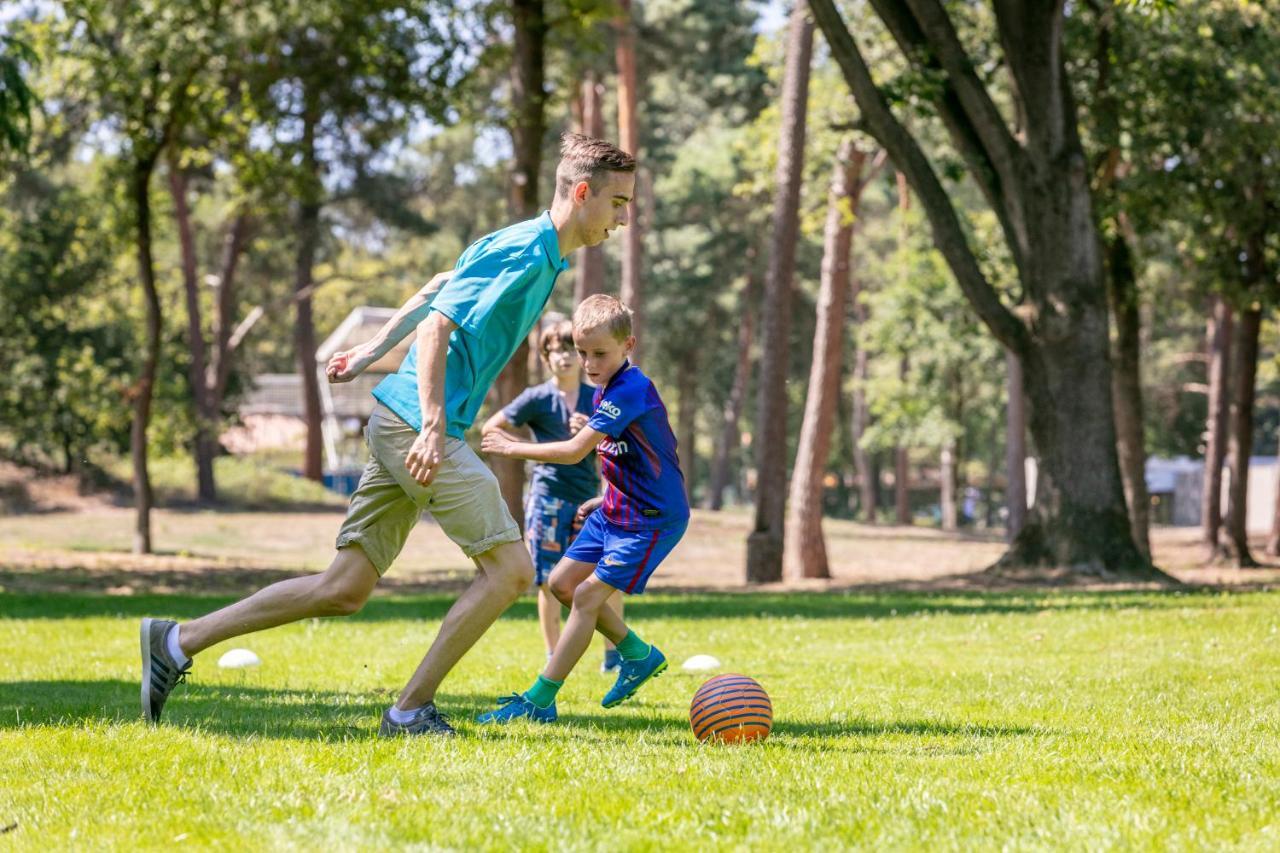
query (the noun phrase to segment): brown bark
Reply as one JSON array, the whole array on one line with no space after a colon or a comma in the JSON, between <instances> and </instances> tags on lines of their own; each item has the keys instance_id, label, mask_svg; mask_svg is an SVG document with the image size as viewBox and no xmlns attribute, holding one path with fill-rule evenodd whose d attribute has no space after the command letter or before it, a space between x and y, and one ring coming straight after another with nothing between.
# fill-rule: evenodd
<instances>
[{"instance_id":1,"label":"brown bark","mask_svg":"<svg viewBox=\"0 0 1280 853\"><path fill-rule=\"evenodd\" d=\"M1129 245L1124 234L1117 231L1106 240L1106 268L1109 300L1116 327L1112 350L1112 391L1119 461L1133 539L1143 556L1150 559L1150 500L1145 481L1146 456L1141 378L1141 333L1138 292Z\"/></svg>"},{"instance_id":2,"label":"brown bark","mask_svg":"<svg viewBox=\"0 0 1280 853\"><path fill-rule=\"evenodd\" d=\"M251 219L247 212L241 211L234 218L224 240L223 249L216 288L213 336L214 346L207 384L210 389L210 406L213 412L221 413L231 367L231 357L235 347L232 340L236 299L236 278L241 258L248 247Z\"/></svg>"},{"instance_id":3,"label":"brown bark","mask_svg":"<svg viewBox=\"0 0 1280 853\"><path fill-rule=\"evenodd\" d=\"M958 526L958 518L956 494L957 478L957 441L953 438L948 438L941 449L940 458L940 494L941 526L944 531L955 531Z\"/></svg>"},{"instance_id":4,"label":"brown bark","mask_svg":"<svg viewBox=\"0 0 1280 853\"><path fill-rule=\"evenodd\" d=\"M862 125L887 149L897 168L906 174L929 219L936 247L947 261L972 307L998 340L1021 357L1031 425L1043 474L1034 510L1008 552L993 569L1000 572L1053 567L1083 574L1165 578L1138 550L1131 533L1119 467L1112 400L1107 307L1100 245L1071 85L1063 57L1064 6L996 0L995 19L1016 103L1023 118L1018 136L1008 127L940 0L871 1L908 60L935 79L934 106L973 178L994 210L1017 269L1025 310L1015 314L983 273L949 195L918 142L895 116L832 0L808 0L860 109Z\"/></svg>"},{"instance_id":5,"label":"brown bark","mask_svg":"<svg viewBox=\"0 0 1280 853\"><path fill-rule=\"evenodd\" d=\"M1265 547L1265 552L1272 556L1280 556L1280 454L1278 452L1276 470L1276 497L1274 502L1272 526Z\"/></svg>"},{"instance_id":6,"label":"brown bark","mask_svg":"<svg viewBox=\"0 0 1280 853\"><path fill-rule=\"evenodd\" d=\"M515 55L512 82L514 120L511 129L514 153L510 205L513 216L530 218L537 214L539 203L539 180L545 124L545 41L549 25L546 17L544 0L513 0L513 12ZM514 519L524 528L523 491L525 479L525 464L521 459L491 458L490 463L499 482L501 493ZM509 402L528 385L530 347L524 340L495 382L500 403Z\"/></svg>"},{"instance_id":7,"label":"brown bark","mask_svg":"<svg viewBox=\"0 0 1280 853\"><path fill-rule=\"evenodd\" d=\"M1014 352L1006 349L1007 387L1006 431L1006 496L1007 516L1006 525L1007 537L1010 542L1015 540L1025 525L1027 509L1027 487L1025 471L1026 449L1026 420L1025 395L1021 361Z\"/></svg>"},{"instance_id":8,"label":"brown bark","mask_svg":"<svg viewBox=\"0 0 1280 853\"><path fill-rule=\"evenodd\" d=\"M1240 568L1258 566L1250 551L1246 529L1249 462L1252 450L1253 415L1261 317L1261 310L1255 306L1241 312L1239 325L1232 392L1227 460L1230 477L1227 514L1225 520L1226 556Z\"/></svg>"},{"instance_id":9,"label":"brown bark","mask_svg":"<svg viewBox=\"0 0 1280 853\"><path fill-rule=\"evenodd\" d=\"M153 160L136 163L132 174L131 191L136 219L136 251L146 310L145 326L146 330L140 375L133 391L133 415L130 440L135 504L135 525L133 553L148 554L152 551L150 516L153 503L153 494L149 477L147 434L159 357L162 320L161 306L155 281L153 264L149 184L154 165Z\"/></svg>"},{"instance_id":10,"label":"brown bark","mask_svg":"<svg viewBox=\"0 0 1280 853\"><path fill-rule=\"evenodd\" d=\"M767 582L781 579L784 536L787 438L787 402L786 379L788 370L791 296L798 228L798 215L807 113L807 100L814 27L803 4L797 3L790 16L781 99L781 122L769 262L762 308L762 346L755 440L757 467L756 507L753 531L748 538L746 576L748 582Z\"/></svg>"},{"instance_id":11,"label":"brown bark","mask_svg":"<svg viewBox=\"0 0 1280 853\"><path fill-rule=\"evenodd\" d=\"M315 111L309 108L304 116L302 146L305 174L296 212L297 243L295 251L294 283L296 319L294 329L294 338L296 365L302 384L306 438L303 462L303 476L319 483L323 478L323 455L322 413L316 361L316 344L311 297L314 265L320 238L321 187L320 169L315 150L315 126L318 120Z\"/></svg>"},{"instance_id":12,"label":"brown bark","mask_svg":"<svg viewBox=\"0 0 1280 853\"><path fill-rule=\"evenodd\" d=\"M900 525L912 525L912 517L910 507L909 484L910 471L909 464L909 453L907 449L902 447L894 447L894 470L895 522Z\"/></svg>"},{"instance_id":13,"label":"brown bark","mask_svg":"<svg viewBox=\"0 0 1280 853\"><path fill-rule=\"evenodd\" d=\"M824 235L824 248L815 324L815 336L802 426L789 490L788 525L791 531L784 544L784 576L790 578L829 578L831 574L822 527L824 485L842 373L846 304L850 287L850 258L861 176L867 153L857 149L851 139L844 139L838 149L833 180L830 189Z\"/></svg>"},{"instance_id":14,"label":"brown bark","mask_svg":"<svg viewBox=\"0 0 1280 853\"><path fill-rule=\"evenodd\" d=\"M737 354L733 381L721 415L721 428L711 468L707 499L707 507L714 511L722 510L724 491L729 481L731 458L739 458L741 446L740 418L744 407L751 369L750 357L754 334L755 301L758 288L755 283L754 250L748 249L748 262L752 267L748 273L748 283L741 302L737 343Z\"/></svg>"},{"instance_id":15,"label":"brown bark","mask_svg":"<svg viewBox=\"0 0 1280 853\"><path fill-rule=\"evenodd\" d=\"M638 81L635 44L635 29L631 0L619 0L619 15L617 22L616 60L618 79L618 103L619 147L634 156L639 157L638 96ZM640 183L637 179L637 189L628 210L628 227L622 229L623 249L620 292L620 299L633 310L633 332L640 343L644 341L643 329L644 319L642 265L643 245L643 232L638 201ZM638 343L633 352L633 360L639 362L643 346Z\"/></svg>"},{"instance_id":16,"label":"brown bark","mask_svg":"<svg viewBox=\"0 0 1280 853\"><path fill-rule=\"evenodd\" d=\"M187 340L190 356L188 379L193 401L195 433L194 442L194 457L197 475L197 500L202 503L213 503L217 498L213 465L216 448L215 419L210 409L209 390L206 383L206 349L201 313L197 261L193 230L187 199L186 177L174 158L170 163L168 173L170 193L173 199L179 243L187 319Z\"/></svg>"},{"instance_id":17,"label":"brown bark","mask_svg":"<svg viewBox=\"0 0 1280 853\"><path fill-rule=\"evenodd\" d=\"M576 275L574 283L574 299L576 305L588 296L604 292L605 260L603 246L590 246L580 250L578 254ZM597 138L604 138L603 93L604 88L595 71L589 70L584 73L579 101L581 105L581 114L578 127L579 132Z\"/></svg>"},{"instance_id":18,"label":"brown bark","mask_svg":"<svg viewBox=\"0 0 1280 853\"><path fill-rule=\"evenodd\" d=\"M1221 555L1220 539L1222 523L1221 503L1222 489L1222 472L1226 457L1230 403L1230 373L1232 342L1234 335L1232 311L1228 303L1220 296L1215 296L1207 324L1206 337L1208 353L1208 414L1206 424L1206 444L1201 513L1203 538L1206 560L1214 560Z\"/></svg>"},{"instance_id":19,"label":"brown bark","mask_svg":"<svg viewBox=\"0 0 1280 853\"><path fill-rule=\"evenodd\" d=\"M851 435L854 448L854 460L859 482L861 514L863 523L872 524L877 523L878 497L878 468L873 463L872 455L862 444L863 435L870 424L870 414L865 389L869 374L870 355L865 346L858 344L854 359L854 385L851 421ZM854 275L852 284L853 314L856 327L861 329L867 321L869 314L867 306L861 299L861 285L858 277Z\"/></svg>"},{"instance_id":20,"label":"brown bark","mask_svg":"<svg viewBox=\"0 0 1280 853\"><path fill-rule=\"evenodd\" d=\"M678 457L684 478L686 497L692 507L697 470L696 465L696 425L698 370L698 363L695 353L686 353L680 361L677 373L677 396L679 408L677 418L677 439Z\"/></svg>"}]
</instances>

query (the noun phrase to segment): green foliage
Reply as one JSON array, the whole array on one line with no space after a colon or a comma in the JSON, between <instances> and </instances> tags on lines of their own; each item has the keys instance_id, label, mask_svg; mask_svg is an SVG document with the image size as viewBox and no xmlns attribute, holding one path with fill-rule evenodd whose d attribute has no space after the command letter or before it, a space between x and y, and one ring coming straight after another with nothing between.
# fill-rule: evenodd
<instances>
[{"instance_id":1,"label":"green foliage","mask_svg":"<svg viewBox=\"0 0 1280 853\"><path fill-rule=\"evenodd\" d=\"M23 67L34 65L38 58L30 46L23 41L0 33L0 154L7 149L21 153L25 151L30 134L30 111L35 98L24 77Z\"/></svg>"},{"instance_id":2,"label":"green foliage","mask_svg":"<svg viewBox=\"0 0 1280 853\"><path fill-rule=\"evenodd\" d=\"M126 445L129 419L127 373L131 357L131 337L122 317L95 299L110 261L111 238L94 218L92 198L75 189L48 185L39 173L25 173L8 189L0 219L0 315L8 318L0 327L0 371L7 379L0 388L0 417L19 457L56 463L69 470L78 466L87 450L100 443L120 450Z\"/></svg>"}]
</instances>

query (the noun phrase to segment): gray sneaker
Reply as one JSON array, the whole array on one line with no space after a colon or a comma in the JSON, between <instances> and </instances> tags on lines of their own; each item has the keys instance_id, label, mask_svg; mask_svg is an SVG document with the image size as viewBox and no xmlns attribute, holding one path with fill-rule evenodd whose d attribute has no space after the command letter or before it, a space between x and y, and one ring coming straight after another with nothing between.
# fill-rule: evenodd
<instances>
[{"instance_id":1,"label":"gray sneaker","mask_svg":"<svg viewBox=\"0 0 1280 853\"><path fill-rule=\"evenodd\" d=\"M148 722L155 723L159 721L163 707L170 693L176 685L183 682L191 667L191 661L180 667L169 653L166 642L167 633L178 623L170 620L144 618L141 623L140 636L142 668L141 691L141 700L143 715Z\"/></svg>"},{"instance_id":2,"label":"gray sneaker","mask_svg":"<svg viewBox=\"0 0 1280 853\"><path fill-rule=\"evenodd\" d=\"M380 737L389 737L415 735L427 735L456 736L456 731L447 721L447 717L439 712L433 703L428 703L415 711L413 716L408 722L400 723L393 721L390 716L390 709L384 711L378 733Z\"/></svg>"}]
</instances>

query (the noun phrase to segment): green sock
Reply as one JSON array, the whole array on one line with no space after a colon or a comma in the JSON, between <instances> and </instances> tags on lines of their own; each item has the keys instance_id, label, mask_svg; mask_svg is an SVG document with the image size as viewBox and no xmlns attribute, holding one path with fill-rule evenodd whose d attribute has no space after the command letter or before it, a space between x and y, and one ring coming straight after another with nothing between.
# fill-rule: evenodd
<instances>
[{"instance_id":1,"label":"green sock","mask_svg":"<svg viewBox=\"0 0 1280 853\"><path fill-rule=\"evenodd\" d=\"M533 685L524 693L524 697L534 705L540 709L549 707L554 702L559 689L563 686L564 681L555 681L539 675Z\"/></svg>"},{"instance_id":2,"label":"green sock","mask_svg":"<svg viewBox=\"0 0 1280 853\"><path fill-rule=\"evenodd\" d=\"M629 630L626 636L616 644L617 651L623 659L632 661L644 659L649 653L651 646L646 643L633 631Z\"/></svg>"}]
</instances>

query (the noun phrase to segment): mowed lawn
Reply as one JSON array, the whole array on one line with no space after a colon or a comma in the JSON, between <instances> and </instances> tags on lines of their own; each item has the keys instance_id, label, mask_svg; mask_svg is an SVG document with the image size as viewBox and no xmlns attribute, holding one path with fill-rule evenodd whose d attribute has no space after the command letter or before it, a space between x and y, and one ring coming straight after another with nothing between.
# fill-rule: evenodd
<instances>
[{"instance_id":1,"label":"mowed lawn","mask_svg":"<svg viewBox=\"0 0 1280 853\"><path fill-rule=\"evenodd\" d=\"M0 594L0 830L0 846L21 849L84 847L370 848L413 844L426 849L645 850L649 849L1018 848L1280 848L1280 594L1140 593L878 594L830 593L655 595L630 610L637 630L666 649L674 668L616 711L597 705L609 682L598 670L598 646L563 689L558 725L480 728L466 721L501 694L526 687L543 659L532 604L526 599L500 621L447 682L439 704L459 722L460 738L384 741L374 736L378 716L423 654L451 598L441 595L380 597L356 618L302 624L248 637L205 653L155 729L139 721L137 620L143 615L192 616L227 598ZM709 747L694 742L687 724L688 701L706 675L681 672L679 662L698 652L716 655L727 670L756 676L773 697L777 724L768 742L742 747ZM221 671L214 661L230 645L249 647L264 660L255 671Z\"/></svg>"}]
</instances>

